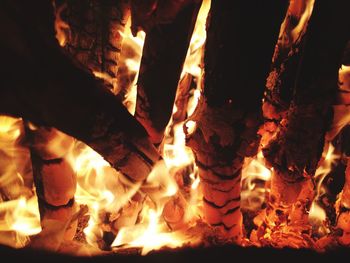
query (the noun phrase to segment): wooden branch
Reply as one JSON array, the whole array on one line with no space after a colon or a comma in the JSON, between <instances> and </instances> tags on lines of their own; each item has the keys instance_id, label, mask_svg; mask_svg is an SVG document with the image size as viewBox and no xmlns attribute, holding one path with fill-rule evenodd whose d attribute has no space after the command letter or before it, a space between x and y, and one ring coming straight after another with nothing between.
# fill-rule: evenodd
<instances>
[{"instance_id":1,"label":"wooden branch","mask_svg":"<svg viewBox=\"0 0 350 263\"><path fill-rule=\"evenodd\" d=\"M256 133L261 120L260 111L264 84L277 38L280 24L286 11L287 1L231 1L217 0L212 2L209 23L207 30L207 39L205 53L205 74L203 95L195 112L190 119L196 122L196 130L187 136L187 142L194 152L201 179L204 197L204 215L207 222L221 230L223 237L231 239L239 243L242 236L242 216L240 212L240 175L244 157L256 154L258 146L258 137ZM256 39L260 39L257 44Z\"/></svg>"},{"instance_id":2,"label":"wooden branch","mask_svg":"<svg viewBox=\"0 0 350 263\"><path fill-rule=\"evenodd\" d=\"M184 62L200 6L201 1L189 1L190 3L186 5L176 16L173 21L153 26L146 31L146 37L145 41L137 86L138 90L135 116L146 129L153 143L157 144L161 142L165 128L170 119L172 111L177 87Z\"/></svg>"},{"instance_id":3,"label":"wooden branch","mask_svg":"<svg viewBox=\"0 0 350 263\"><path fill-rule=\"evenodd\" d=\"M0 107L0 112L20 116L40 125L55 127L68 134L86 143L99 153L114 167L118 169L131 181L141 181L145 179L151 170L154 163L160 158L158 152L150 142L144 128L127 111L112 93L106 90L91 74L72 62L62 51L54 37L53 22L53 12L50 4L36 3L32 5L17 1L4 1L0 5L3 38L5 39L1 44L1 54L6 67L2 73L0 94L4 101ZM19 62L27 70L21 71L21 78L18 77Z\"/></svg>"}]
</instances>

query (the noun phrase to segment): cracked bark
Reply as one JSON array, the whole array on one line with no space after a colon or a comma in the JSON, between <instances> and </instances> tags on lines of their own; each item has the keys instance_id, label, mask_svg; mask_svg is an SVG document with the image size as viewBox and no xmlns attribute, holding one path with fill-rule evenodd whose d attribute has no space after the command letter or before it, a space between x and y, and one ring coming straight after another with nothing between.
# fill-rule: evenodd
<instances>
[{"instance_id":1,"label":"cracked bark","mask_svg":"<svg viewBox=\"0 0 350 263\"><path fill-rule=\"evenodd\" d=\"M71 0L65 0L63 1L56 1L57 10L61 7L62 11L60 15L64 21L68 24L69 28L65 30L66 38L65 48L72 57L84 65L93 72L97 72L106 74L104 83L107 87L115 92L117 91L116 80L123 37L122 35L130 13L128 0L110 0L106 1L94 0L83 1Z\"/></svg>"}]
</instances>

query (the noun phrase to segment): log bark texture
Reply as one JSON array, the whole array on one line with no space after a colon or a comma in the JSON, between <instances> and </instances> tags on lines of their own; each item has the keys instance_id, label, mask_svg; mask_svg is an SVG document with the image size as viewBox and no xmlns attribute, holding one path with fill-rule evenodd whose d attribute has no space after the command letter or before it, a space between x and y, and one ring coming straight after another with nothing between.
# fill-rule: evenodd
<instances>
[{"instance_id":1,"label":"log bark texture","mask_svg":"<svg viewBox=\"0 0 350 263\"><path fill-rule=\"evenodd\" d=\"M103 156L111 165L119 170L131 181L143 181L151 170L154 163L160 158L158 152L149 141L146 131L123 106L112 93L105 89L102 84L80 65L72 62L59 46L55 38L53 12L51 4L44 1L39 1L30 4L26 2L16 1L4 1L0 4L1 20L2 24L0 28L4 41L0 43L3 61L7 66L1 74L1 85L0 94L4 101L0 107L0 112L23 117L41 126L54 127L86 143ZM19 71L19 66L26 70ZM17 76L20 71L21 79Z\"/></svg>"},{"instance_id":2,"label":"log bark texture","mask_svg":"<svg viewBox=\"0 0 350 263\"><path fill-rule=\"evenodd\" d=\"M117 91L116 80L123 37L122 35L130 13L128 0L105 1L97 0L79 1L73 0L56 1L56 13L60 11L58 15L70 27L65 30L66 41L64 45L68 52L78 61L89 68L91 71L106 74L105 81L105 85L112 90Z\"/></svg>"},{"instance_id":3,"label":"log bark texture","mask_svg":"<svg viewBox=\"0 0 350 263\"><path fill-rule=\"evenodd\" d=\"M265 78L268 72L274 47L277 40L279 28L286 11L287 1L248 1L230 1L218 0L212 2L207 29L207 39L205 51L204 67L205 71L203 95L196 110L190 120L196 121L196 130L192 133L187 135L187 143L195 153L196 163L199 168L204 197L204 215L207 222L220 230L222 237L231 239L239 243L242 236L242 216L240 210L240 176L244 157L256 154L259 142L259 137L256 132L261 122L261 99L263 94Z\"/></svg>"},{"instance_id":4,"label":"log bark texture","mask_svg":"<svg viewBox=\"0 0 350 263\"><path fill-rule=\"evenodd\" d=\"M164 135L164 131L170 119L176 94L176 91L184 62L190 42L194 27L201 3L201 1L184 1L187 2L170 21L164 21L160 20L156 25L146 27L146 36L137 85L137 100L135 116L146 129L153 143L158 144L162 141ZM162 5L160 2L157 8L162 9ZM134 11L133 16L139 17ZM137 11L142 13L142 9Z\"/></svg>"}]
</instances>

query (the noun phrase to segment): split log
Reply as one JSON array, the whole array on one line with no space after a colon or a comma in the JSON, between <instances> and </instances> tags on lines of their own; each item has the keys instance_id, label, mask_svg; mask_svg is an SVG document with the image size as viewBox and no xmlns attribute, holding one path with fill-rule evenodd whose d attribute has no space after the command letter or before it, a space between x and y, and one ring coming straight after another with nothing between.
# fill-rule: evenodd
<instances>
[{"instance_id":1,"label":"split log","mask_svg":"<svg viewBox=\"0 0 350 263\"><path fill-rule=\"evenodd\" d=\"M123 37L124 28L129 16L129 0L110 0L106 1L96 0L81 1L73 0L66 0L62 1L56 0L56 27L57 25L57 19L62 19L69 28L62 29L65 38L63 45L71 56L94 72L105 74L104 81L106 86L115 92L117 91L116 80Z\"/></svg>"},{"instance_id":2,"label":"split log","mask_svg":"<svg viewBox=\"0 0 350 263\"><path fill-rule=\"evenodd\" d=\"M162 1L158 2L150 17L155 17L156 21L149 22L146 18L140 18L145 9L137 9L138 0L132 3L133 8L132 12L133 27L138 27L140 22L146 32L146 36L141 63L137 87L138 91L135 116L145 128L154 144L159 144L162 140L164 135L164 131L170 119L173 107L175 96L183 65L187 52L197 16L200 8L201 1ZM169 9L174 5L174 9Z\"/></svg>"},{"instance_id":3,"label":"split log","mask_svg":"<svg viewBox=\"0 0 350 263\"><path fill-rule=\"evenodd\" d=\"M112 93L105 89L102 84L80 66L72 62L60 48L55 38L53 10L50 3L35 2L30 4L19 1L3 1L0 5L1 19L2 25L0 29L4 39L0 48L3 61L7 66L1 74L0 87L0 94L4 101L0 107L0 112L23 117L40 126L54 127L86 143L99 153L114 167L121 171L128 180L132 182L144 180L151 170L154 163L160 158L158 152L150 142L144 128L127 111ZM21 71L21 78L18 78L18 62L25 70Z\"/></svg>"},{"instance_id":4,"label":"split log","mask_svg":"<svg viewBox=\"0 0 350 263\"><path fill-rule=\"evenodd\" d=\"M302 55L295 84L293 99L287 114L286 120L281 126L276 136L263 151L266 159L273 167L283 186L276 191L281 193L283 189L295 187L296 183L313 186L309 182L314 174L324 146L325 133L329 128L331 116L331 105L334 101L338 78L338 72L343 52L349 36L350 25L347 21L346 11L350 6L348 1L341 0L332 2L320 0L315 2L314 8L305 37L305 44L302 51ZM296 195L288 200L282 198L272 197L278 203L287 205L298 204L302 204L305 215L311 204L313 187L309 190L299 187L300 194L304 191L310 193L301 199ZM294 222L304 221L305 217L303 213L295 218L291 213ZM295 205L291 209L295 209Z\"/></svg>"},{"instance_id":5,"label":"split log","mask_svg":"<svg viewBox=\"0 0 350 263\"><path fill-rule=\"evenodd\" d=\"M287 1L233 1L217 0L212 2L209 18L205 51L204 67L205 71L203 95L200 100L198 106L190 120L196 122L196 128L194 132L187 135L187 143L194 151L203 190L204 200L204 216L206 221L213 226L217 226L222 237L231 239L235 242L239 243L242 236L242 216L240 210L240 180L241 170L244 158L256 154L259 142L257 132L258 127L261 123L261 100L264 89L264 84L277 38L279 28L286 11Z\"/></svg>"}]
</instances>

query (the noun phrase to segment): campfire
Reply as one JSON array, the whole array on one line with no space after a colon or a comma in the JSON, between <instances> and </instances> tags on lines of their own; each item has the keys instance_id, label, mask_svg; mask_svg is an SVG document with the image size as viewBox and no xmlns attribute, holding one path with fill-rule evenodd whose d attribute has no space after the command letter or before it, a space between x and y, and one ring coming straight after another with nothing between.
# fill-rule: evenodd
<instances>
[{"instance_id":1,"label":"campfire","mask_svg":"<svg viewBox=\"0 0 350 263\"><path fill-rule=\"evenodd\" d=\"M347 20L348 0L255 0L251 1L201 0L158 1L116 0L56 0L46 3L39 1L4 1L0 5L3 62L5 67L0 85L0 232L0 244L15 248L28 248L77 255L98 255L106 253L128 253L145 255L155 250L209 247L220 245L305 249L321 252L350 245L350 63L349 56L350 24Z\"/></svg>"}]
</instances>

